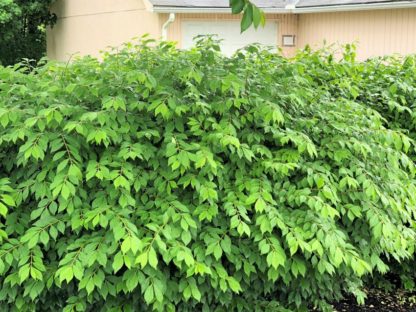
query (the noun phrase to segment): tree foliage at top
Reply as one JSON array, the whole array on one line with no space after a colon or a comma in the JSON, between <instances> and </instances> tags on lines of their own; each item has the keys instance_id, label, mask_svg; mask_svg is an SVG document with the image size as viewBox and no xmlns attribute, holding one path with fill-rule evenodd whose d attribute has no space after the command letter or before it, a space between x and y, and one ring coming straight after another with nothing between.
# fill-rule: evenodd
<instances>
[{"instance_id":1,"label":"tree foliage at top","mask_svg":"<svg viewBox=\"0 0 416 312\"><path fill-rule=\"evenodd\" d=\"M313 307L330 312L330 303L346 293L355 295L361 303L365 299L364 280L388 272L414 255L415 235L415 166L406 153L414 150L414 143L405 133L387 128L381 115L362 99L352 98L347 67L353 67L349 51L339 63L305 51L294 61L252 46L230 58L220 55L218 46L208 38L189 51L179 51L172 44L144 41L137 45L128 45L117 54L106 53L101 61L87 57L68 64L50 63L28 75L8 68L0 68L0 311L280 311L306 311ZM334 75L339 72L337 91L319 78Z\"/></svg>"},{"instance_id":2,"label":"tree foliage at top","mask_svg":"<svg viewBox=\"0 0 416 312\"><path fill-rule=\"evenodd\" d=\"M264 26L266 21L265 16L263 11L255 5L252 1L246 0L230 0L230 6L233 14L238 14L242 13L241 26L241 32L246 31L249 27L253 25L256 29L260 26Z\"/></svg>"},{"instance_id":3,"label":"tree foliage at top","mask_svg":"<svg viewBox=\"0 0 416 312\"><path fill-rule=\"evenodd\" d=\"M11 65L21 61L24 58L38 60L45 55L46 47L45 27L54 23L57 17L49 12L49 6L55 0L0 0L0 64L7 65Z\"/></svg>"}]
</instances>

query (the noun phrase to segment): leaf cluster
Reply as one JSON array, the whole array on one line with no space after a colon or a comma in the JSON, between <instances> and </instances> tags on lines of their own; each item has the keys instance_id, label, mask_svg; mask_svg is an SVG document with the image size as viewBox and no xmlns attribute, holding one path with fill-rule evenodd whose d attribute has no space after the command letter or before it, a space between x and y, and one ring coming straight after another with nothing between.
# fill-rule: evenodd
<instances>
[{"instance_id":1,"label":"leaf cluster","mask_svg":"<svg viewBox=\"0 0 416 312\"><path fill-rule=\"evenodd\" d=\"M242 13L243 15L241 21L241 32L246 31L249 27L253 25L256 30L260 26L264 26L266 21L264 12L257 6L248 0L230 0L230 3L232 14L238 14Z\"/></svg>"},{"instance_id":2,"label":"leaf cluster","mask_svg":"<svg viewBox=\"0 0 416 312\"><path fill-rule=\"evenodd\" d=\"M331 48L318 51L307 49L296 57L297 61L308 68L308 79L314 80L316 84L325 88L335 97L341 97L349 99L371 108L378 112L385 127L402 133L412 139L402 142L397 138L392 138L397 146L403 146L409 153L412 160L416 161L416 154L412 147L416 134L416 55L400 56L386 56L369 59L364 62L356 62L355 45L347 45L342 54L336 53ZM395 286L398 276L402 282L402 286L408 289L414 289L416 277L414 270L414 258L412 257L409 261L391 264L391 274L386 277L379 276L371 282L390 289Z\"/></svg>"}]
</instances>

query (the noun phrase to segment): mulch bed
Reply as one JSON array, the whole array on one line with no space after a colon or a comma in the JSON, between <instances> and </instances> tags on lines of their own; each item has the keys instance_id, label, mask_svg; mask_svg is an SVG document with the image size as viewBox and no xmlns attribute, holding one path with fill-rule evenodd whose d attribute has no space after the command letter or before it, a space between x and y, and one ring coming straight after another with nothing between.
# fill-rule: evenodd
<instances>
[{"instance_id":1,"label":"mulch bed","mask_svg":"<svg viewBox=\"0 0 416 312\"><path fill-rule=\"evenodd\" d=\"M394 293L387 293L383 291L379 290L368 290L366 302L364 306L359 306L356 302L355 298L351 297L337 303L333 305L336 312L365 312L369 311L386 312L416 312L416 293L412 292L399 291Z\"/></svg>"}]
</instances>

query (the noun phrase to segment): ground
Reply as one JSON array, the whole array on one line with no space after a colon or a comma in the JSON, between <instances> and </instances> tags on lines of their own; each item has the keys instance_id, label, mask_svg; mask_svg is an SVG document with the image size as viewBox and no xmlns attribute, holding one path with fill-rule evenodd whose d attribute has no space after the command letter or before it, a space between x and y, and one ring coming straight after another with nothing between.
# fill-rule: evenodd
<instances>
[{"instance_id":1,"label":"ground","mask_svg":"<svg viewBox=\"0 0 416 312\"><path fill-rule=\"evenodd\" d=\"M338 303L334 304L334 311L339 312L368 312L372 311L383 312L416 312L416 293L412 293L403 291L399 291L395 293L387 293L383 291L379 290L370 290L366 293L368 297L364 306L359 306L353 297L348 298Z\"/></svg>"}]
</instances>

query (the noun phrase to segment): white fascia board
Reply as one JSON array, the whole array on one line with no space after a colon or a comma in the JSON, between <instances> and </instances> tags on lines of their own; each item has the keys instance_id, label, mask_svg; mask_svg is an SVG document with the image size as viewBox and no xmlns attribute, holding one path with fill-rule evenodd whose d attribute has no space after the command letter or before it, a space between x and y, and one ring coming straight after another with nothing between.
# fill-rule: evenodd
<instances>
[{"instance_id":1,"label":"white fascia board","mask_svg":"<svg viewBox=\"0 0 416 312\"><path fill-rule=\"evenodd\" d=\"M310 13L333 12L358 11L367 10L395 9L406 8L416 8L416 2L410 1L402 1L404 2L388 3L347 5L340 5L328 6L287 9L283 8L265 8L261 9L266 13L273 14L303 14ZM229 8L202 8L194 7L196 8L188 7L162 7L152 6L154 7L150 10L156 13L190 13L188 14L197 13L231 13Z\"/></svg>"},{"instance_id":2,"label":"white fascia board","mask_svg":"<svg viewBox=\"0 0 416 312\"><path fill-rule=\"evenodd\" d=\"M402 1L404 2L392 3L387 3L383 4L381 3L349 5L339 5L320 7L298 8L290 11L293 13L299 13L297 14L307 13L333 12L355 11L372 10L392 9L409 8L416 8L416 2L412 2Z\"/></svg>"},{"instance_id":3,"label":"white fascia board","mask_svg":"<svg viewBox=\"0 0 416 312\"><path fill-rule=\"evenodd\" d=\"M188 7L156 7L154 6L152 10L153 12L158 13L191 13L189 14L196 13L230 13L231 15L231 8L202 8L194 7L196 8ZM266 13L288 13L288 11L282 8L283 9L278 9L262 8L262 10Z\"/></svg>"}]
</instances>

